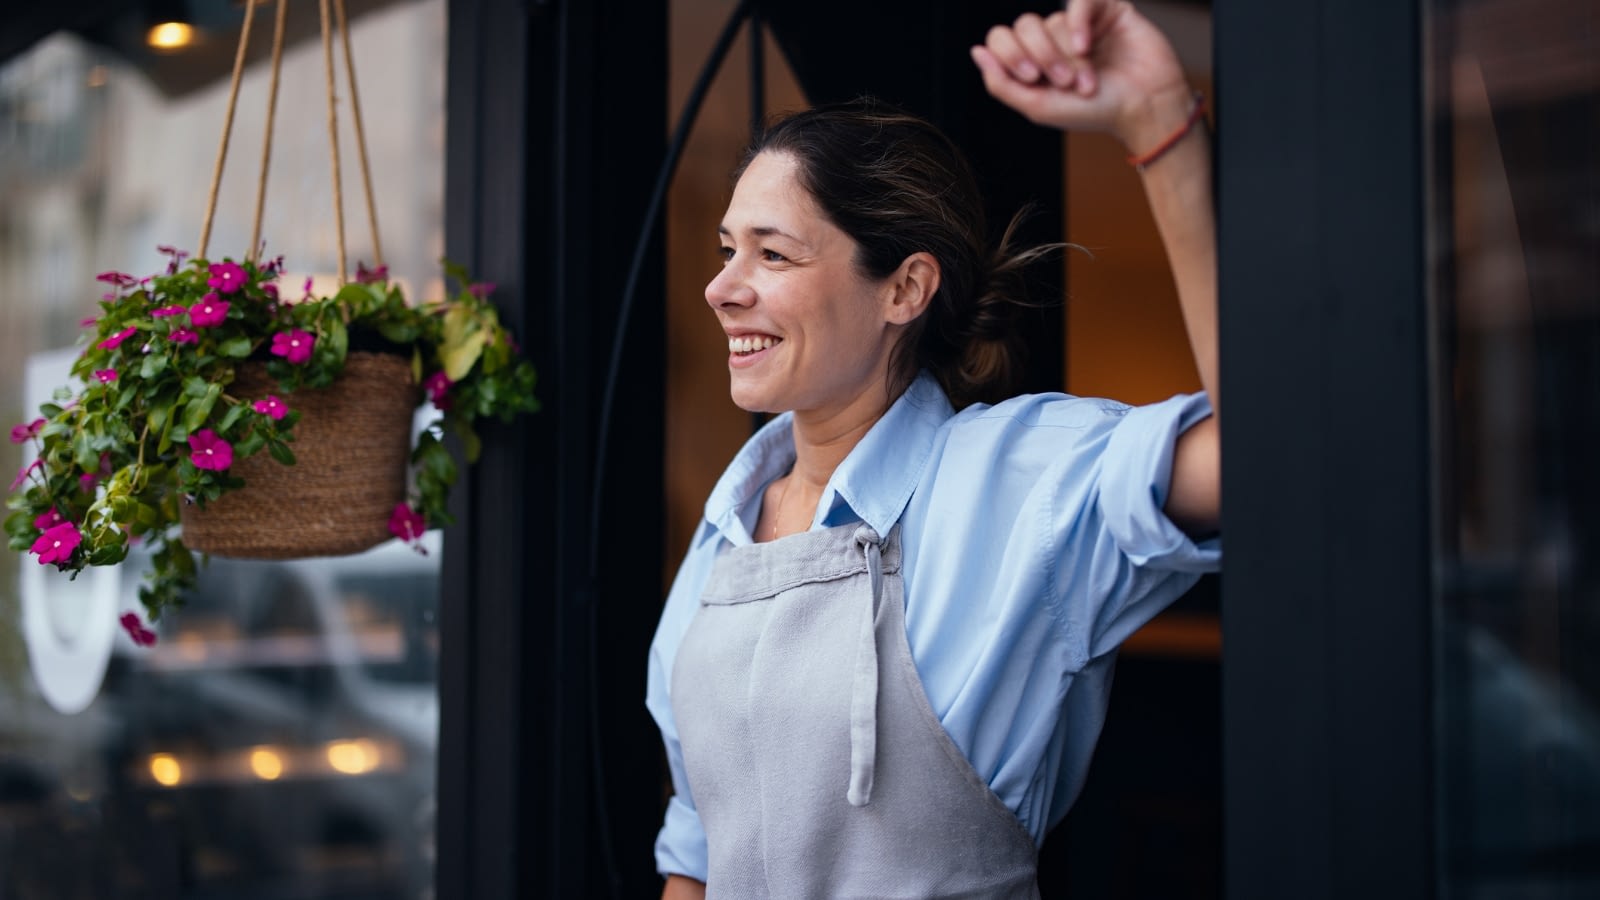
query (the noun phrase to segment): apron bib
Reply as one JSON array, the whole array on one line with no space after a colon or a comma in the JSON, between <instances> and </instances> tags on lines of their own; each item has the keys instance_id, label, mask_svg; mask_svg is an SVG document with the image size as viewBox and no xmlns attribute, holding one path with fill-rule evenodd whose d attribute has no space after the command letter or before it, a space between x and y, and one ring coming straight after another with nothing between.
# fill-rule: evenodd
<instances>
[{"instance_id":1,"label":"apron bib","mask_svg":"<svg viewBox=\"0 0 1600 900\"><path fill-rule=\"evenodd\" d=\"M1036 846L1013 812L994 795L940 725L926 698L906 640L898 528L885 541L866 525L846 525L725 550L716 561L698 611L680 645L672 677L673 706L692 796L708 838L710 898L1036 898Z\"/></svg>"}]
</instances>

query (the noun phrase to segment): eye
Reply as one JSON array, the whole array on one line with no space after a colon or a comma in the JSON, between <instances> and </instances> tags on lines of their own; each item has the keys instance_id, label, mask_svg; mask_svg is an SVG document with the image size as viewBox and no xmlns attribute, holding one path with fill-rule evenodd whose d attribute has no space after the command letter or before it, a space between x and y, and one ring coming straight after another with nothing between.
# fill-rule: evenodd
<instances>
[{"instance_id":1,"label":"eye","mask_svg":"<svg viewBox=\"0 0 1600 900\"><path fill-rule=\"evenodd\" d=\"M727 246L719 246L717 253L719 257L725 264L731 260L734 254L734 248Z\"/></svg>"},{"instance_id":2,"label":"eye","mask_svg":"<svg viewBox=\"0 0 1600 900\"><path fill-rule=\"evenodd\" d=\"M787 258L773 250L762 248L761 253L763 260L770 262L785 262Z\"/></svg>"}]
</instances>

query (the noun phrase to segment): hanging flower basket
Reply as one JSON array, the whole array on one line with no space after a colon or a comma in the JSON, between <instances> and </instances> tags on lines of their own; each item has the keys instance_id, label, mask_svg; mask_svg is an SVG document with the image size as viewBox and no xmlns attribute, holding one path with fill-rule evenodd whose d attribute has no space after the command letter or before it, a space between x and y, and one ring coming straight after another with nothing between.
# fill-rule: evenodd
<instances>
[{"instance_id":1,"label":"hanging flower basket","mask_svg":"<svg viewBox=\"0 0 1600 900\"><path fill-rule=\"evenodd\" d=\"M280 399L302 415L296 427L296 463L287 467L264 453L238 460L229 470L246 484L204 506L183 505L181 518L184 544L199 552L239 558L278 559L349 554L364 551L392 537L388 522L395 507L405 504L411 426L421 393L412 379L409 359L383 353L350 353L341 377L328 389L300 389ZM231 389L243 396L268 396L276 387L264 363L242 364Z\"/></svg>"},{"instance_id":2,"label":"hanging flower basket","mask_svg":"<svg viewBox=\"0 0 1600 900\"><path fill-rule=\"evenodd\" d=\"M72 369L82 383L61 389L36 419L11 429L12 441L30 444L37 455L13 480L6 527L12 548L65 571L119 563L135 541L148 544L153 568L139 595L152 619L179 602L197 573L193 551L264 558L355 553L394 535L416 544L426 527L451 524L446 501L458 469L441 440L447 432L459 437L469 463L479 454L475 423L486 415L506 420L537 408L534 373L500 323L486 285L468 283L460 269L449 269L464 285L449 301L412 306L379 272L366 272L332 296L284 301L277 282L282 263L183 262L182 253L174 256L166 273L141 279L116 272L99 276L114 287L102 300L89 342ZM411 442L411 422L424 393L440 415ZM353 333L359 342L387 343L407 355L349 351ZM415 465L408 493L407 462Z\"/></svg>"},{"instance_id":3,"label":"hanging flower basket","mask_svg":"<svg viewBox=\"0 0 1600 900\"><path fill-rule=\"evenodd\" d=\"M282 283L283 259L258 260L287 1L278 0L265 138L249 255L212 262L206 254L255 4L248 4L196 259L164 246L171 260L165 272L142 278L111 271L97 277L110 286L73 373L82 383L59 390L37 418L12 428L11 441L30 444L36 456L13 480L5 524L11 547L66 572L121 562L135 541L148 546L152 568L139 597L152 621L180 602L197 577L194 551L259 558L344 554L364 550L394 535L417 546L426 527L451 525L446 496L457 475L456 461L441 441L447 432L459 438L468 463L478 457L477 420L535 411L534 375L487 299L493 285L474 283L459 267L445 266L460 288L449 300L413 307L386 278L354 73L345 40L349 95L376 264L371 272L358 264L354 283L347 283L329 3L321 5L339 288L332 296L314 296L309 278L298 301ZM424 393L441 415L411 443L413 412ZM126 614L122 623L138 644L155 639L135 615ZM341 31L345 23L343 0L332 3ZM365 353L368 343L386 345L396 353Z\"/></svg>"}]
</instances>

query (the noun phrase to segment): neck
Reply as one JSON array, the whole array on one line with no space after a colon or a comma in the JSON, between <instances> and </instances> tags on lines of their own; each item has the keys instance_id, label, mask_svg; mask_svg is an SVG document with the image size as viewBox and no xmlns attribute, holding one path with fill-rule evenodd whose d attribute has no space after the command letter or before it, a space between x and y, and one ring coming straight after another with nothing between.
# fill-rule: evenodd
<instances>
[{"instance_id":1,"label":"neck","mask_svg":"<svg viewBox=\"0 0 1600 900\"><path fill-rule=\"evenodd\" d=\"M892 402L884 382L875 380L846 405L830 411L796 411L793 424L793 436L797 459L791 474L791 490L797 493L797 499L809 499L809 508L813 509L836 469L872 427L887 411Z\"/></svg>"}]
</instances>

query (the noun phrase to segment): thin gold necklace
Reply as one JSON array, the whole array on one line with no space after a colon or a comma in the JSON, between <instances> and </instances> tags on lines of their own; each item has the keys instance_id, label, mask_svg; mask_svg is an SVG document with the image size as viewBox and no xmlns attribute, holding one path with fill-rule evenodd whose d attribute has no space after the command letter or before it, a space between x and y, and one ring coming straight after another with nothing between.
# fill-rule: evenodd
<instances>
[{"instance_id":1,"label":"thin gold necklace","mask_svg":"<svg viewBox=\"0 0 1600 900\"><path fill-rule=\"evenodd\" d=\"M790 485L791 476L786 476L779 495L778 503L775 509L769 534L769 541L776 540L778 529L787 495L787 490Z\"/></svg>"}]
</instances>

